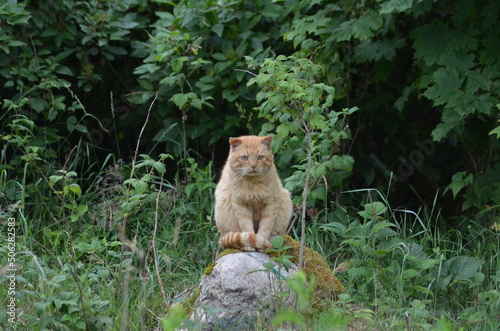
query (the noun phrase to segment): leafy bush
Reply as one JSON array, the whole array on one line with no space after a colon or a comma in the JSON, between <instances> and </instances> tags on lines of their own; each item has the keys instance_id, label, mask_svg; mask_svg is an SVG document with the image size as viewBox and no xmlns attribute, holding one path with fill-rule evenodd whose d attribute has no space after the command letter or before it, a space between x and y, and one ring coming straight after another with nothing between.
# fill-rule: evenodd
<instances>
[{"instance_id":1,"label":"leafy bush","mask_svg":"<svg viewBox=\"0 0 500 331\"><path fill-rule=\"evenodd\" d=\"M402 191L397 203L407 205L407 194L398 183L411 184L420 194L426 192L431 200L437 188L453 182L452 175L465 170L472 176L470 185L465 185L471 194L465 196L464 210L474 206L476 212L488 204L498 206L498 186L490 184L492 177L498 179L498 172L494 166L498 157L498 139L487 134L498 124L498 71L497 42L499 31L494 18L500 9L495 1L444 2L428 1L414 1L404 2L388 0L375 3L358 4L353 2L310 4L306 1L298 1L294 23L283 37L293 43L298 57L314 57L315 63L322 65L328 74L326 83L336 87L339 106L351 107L355 105L360 108L356 141L351 150L360 165L356 170L365 182L356 181L357 185L387 185L390 180L394 191ZM433 147L419 151L421 145ZM435 142L427 142L430 134Z\"/></svg>"}]
</instances>

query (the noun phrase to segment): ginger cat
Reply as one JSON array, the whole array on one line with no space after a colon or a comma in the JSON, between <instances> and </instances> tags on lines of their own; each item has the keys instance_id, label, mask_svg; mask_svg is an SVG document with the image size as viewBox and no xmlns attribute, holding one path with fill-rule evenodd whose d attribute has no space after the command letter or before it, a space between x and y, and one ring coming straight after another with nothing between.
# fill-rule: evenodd
<instances>
[{"instance_id":1,"label":"ginger cat","mask_svg":"<svg viewBox=\"0 0 500 331\"><path fill-rule=\"evenodd\" d=\"M271 148L272 137L243 136L236 138L229 138L230 152L219 182L215 191L215 210L214 214L216 225L221 234L220 243L224 248L237 248L247 251L256 251L263 252L273 247L268 240L277 235L281 235L285 233L291 217L293 208L290 193L283 186L277 173Z\"/></svg>"}]
</instances>

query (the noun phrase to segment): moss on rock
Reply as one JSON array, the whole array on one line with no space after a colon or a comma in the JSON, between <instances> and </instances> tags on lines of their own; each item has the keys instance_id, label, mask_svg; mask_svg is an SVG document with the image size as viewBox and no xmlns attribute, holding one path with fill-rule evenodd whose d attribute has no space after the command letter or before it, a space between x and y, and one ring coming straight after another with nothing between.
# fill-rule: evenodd
<instances>
[{"instance_id":1,"label":"moss on rock","mask_svg":"<svg viewBox=\"0 0 500 331\"><path fill-rule=\"evenodd\" d=\"M216 260L211 263L206 267L203 274L207 276L211 274L213 269L217 263L217 259L218 260L224 256L229 254L241 252L241 250L239 249L224 249L223 251L219 253Z\"/></svg>"},{"instance_id":2,"label":"moss on rock","mask_svg":"<svg viewBox=\"0 0 500 331\"><path fill-rule=\"evenodd\" d=\"M332 270L328 265L325 259L317 252L307 247L304 247L304 262L303 271L310 277L313 273L316 278L316 282L314 294L315 308L322 309L322 302L334 300L338 300L338 295L345 292L345 288L335 275ZM300 247L300 243L288 235L283 235L285 246L292 246L285 253L294 257L290 260L298 265Z\"/></svg>"},{"instance_id":3,"label":"moss on rock","mask_svg":"<svg viewBox=\"0 0 500 331\"><path fill-rule=\"evenodd\" d=\"M217 260L218 260L224 256L234 253L239 253L243 251L241 249L229 248L230 249L225 249L218 254Z\"/></svg>"},{"instance_id":4,"label":"moss on rock","mask_svg":"<svg viewBox=\"0 0 500 331\"><path fill-rule=\"evenodd\" d=\"M204 276L205 275L207 276L211 274L213 269L217 263L215 262L217 261L215 261L211 263L205 268L204 272Z\"/></svg>"}]
</instances>

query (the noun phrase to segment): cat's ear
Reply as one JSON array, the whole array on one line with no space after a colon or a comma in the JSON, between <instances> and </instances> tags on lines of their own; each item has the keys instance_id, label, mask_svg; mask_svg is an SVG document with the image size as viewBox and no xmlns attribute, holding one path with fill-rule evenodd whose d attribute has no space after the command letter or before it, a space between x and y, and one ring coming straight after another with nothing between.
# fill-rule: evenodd
<instances>
[{"instance_id":1,"label":"cat's ear","mask_svg":"<svg viewBox=\"0 0 500 331\"><path fill-rule=\"evenodd\" d=\"M272 140L273 140L273 137L271 136L266 136L268 137L263 137L261 141L263 145L267 146L268 149L270 149Z\"/></svg>"},{"instance_id":2,"label":"cat's ear","mask_svg":"<svg viewBox=\"0 0 500 331\"><path fill-rule=\"evenodd\" d=\"M229 140L230 145L232 149L234 149L238 147L242 144L242 140L238 138L233 138L232 136Z\"/></svg>"}]
</instances>

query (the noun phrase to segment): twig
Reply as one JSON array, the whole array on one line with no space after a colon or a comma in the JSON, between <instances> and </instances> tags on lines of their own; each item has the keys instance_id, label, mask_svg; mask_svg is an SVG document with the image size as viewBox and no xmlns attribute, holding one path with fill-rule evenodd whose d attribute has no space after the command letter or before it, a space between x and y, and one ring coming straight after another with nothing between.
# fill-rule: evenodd
<instances>
[{"instance_id":1,"label":"twig","mask_svg":"<svg viewBox=\"0 0 500 331\"><path fill-rule=\"evenodd\" d=\"M153 251L155 268L156 268L156 274L158 282L164 302L167 298L161 278L159 271L158 259L157 252L155 244L156 236L158 225L159 203L161 192L163 181L163 177L161 177L161 180L156 200L155 212L154 227L152 242L151 246Z\"/></svg>"},{"instance_id":2,"label":"twig","mask_svg":"<svg viewBox=\"0 0 500 331\"><path fill-rule=\"evenodd\" d=\"M191 291L198 285L193 285L195 286L192 286L186 289L177 295L173 296L172 300L173 299L178 299L182 297L182 295L183 295L187 292Z\"/></svg>"},{"instance_id":3,"label":"twig","mask_svg":"<svg viewBox=\"0 0 500 331\"><path fill-rule=\"evenodd\" d=\"M299 215L298 211L293 213L293 217L292 220L289 225L286 233L289 234L290 234L296 223L299 217Z\"/></svg>"},{"instance_id":4,"label":"twig","mask_svg":"<svg viewBox=\"0 0 500 331\"><path fill-rule=\"evenodd\" d=\"M144 94L153 94L157 95L157 92L149 92L143 91L139 91L137 92L133 92L123 95L126 97L133 96L131 95Z\"/></svg>"},{"instance_id":5,"label":"twig","mask_svg":"<svg viewBox=\"0 0 500 331\"><path fill-rule=\"evenodd\" d=\"M406 330L409 331L411 330L410 327L409 313L406 310L405 314Z\"/></svg>"},{"instance_id":6,"label":"twig","mask_svg":"<svg viewBox=\"0 0 500 331\"><path fill-rule=\"evenodd\" d=\"M134 173L135 168L135 164L137 159L140 143L142 136L142 135L149 120L149 118L152 108L158 97L158 93L156 92L153 100L150 105L145 121L141 129L138 139L135 151L133 160L132 161L132 167L131 171L130 178L132 178Z\"/></svg>"},{"instance_id":7,"label":"twig","mask_svg":"<svg viewBox=\"0 0 500 331\"><path fill-rule=\"evenodd\" d=\"M306 177L305 179L302 197L302 205L301 228L301 241L299 253L299 268L303 268L303 258L305 242L306 214L307 200L309 182L311 169L312 155L312 140L311 131L309 127L302 117L301 120L304 126L306 133L307 143L308 141L307 160Z\"/></svg>"},{"instance_id":8,"label":"twig","mask_svg":"<svg viewBox=\"0 0 500 331\"><path fill-rule=\"evenodd\" d=\"M250 71L241 69L235 69L233 70L243 72L253 75L255 77L259 76L258 75Z\"/></svg>"}]
</instances>

